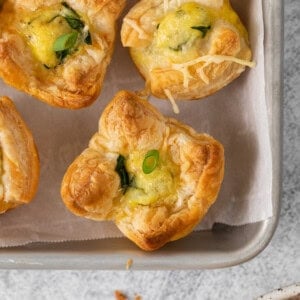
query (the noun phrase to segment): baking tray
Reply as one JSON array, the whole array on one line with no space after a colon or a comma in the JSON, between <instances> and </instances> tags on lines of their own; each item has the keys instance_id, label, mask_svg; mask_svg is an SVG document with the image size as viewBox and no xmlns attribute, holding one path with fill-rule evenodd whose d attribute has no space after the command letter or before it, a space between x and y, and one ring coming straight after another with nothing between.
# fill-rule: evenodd
<instances>
[{"instance_id":1,"label":"baking tray","mask_svg":"<svg viewBox=\"0 0 300 300\"><path fill-rule=\"evenodd\" d=\"M154 252L148 253L141 251L132 243L125 238L109 239L90 241L57 243L34 243L26 246L0 249L0 268L7 269L99 269L124 270L129 259L133 261L131 268L143 270L160 269L209 269L227 267L240 264L256 256L267 246L273 235L277 225L280 211L281 189L282 105L282 71L283 27L283 3L279 0L263 0L265 35L264 47L265 57L266 101L267 101L271 143L273 171L272 191L273 217L265 221L241 226L233 227L220 224L216 224L211 231L192 232L189 236L174 243L168 244L161 249Z\"/></svg>"}]
</instances>

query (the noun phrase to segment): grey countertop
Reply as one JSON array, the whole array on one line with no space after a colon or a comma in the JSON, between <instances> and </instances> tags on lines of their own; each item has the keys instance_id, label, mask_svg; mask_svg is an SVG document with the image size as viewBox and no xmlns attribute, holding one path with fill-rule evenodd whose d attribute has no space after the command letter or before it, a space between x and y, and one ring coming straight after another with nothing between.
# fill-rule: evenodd
<instances>
[{"instance_id":1,"label":"grey countertop","mask_svg":"<svg viewBox=\"0 0 300 300\"><path fill-rule=\"evenodd\" d=\"M281 216L278 228L270 244L262 253L252 260L239 266L221 270L195 271L158 271L154 272L142 271L24 271L17 270L0 271L0 299L114 299L114 290L120 290L127 294L130 299L134 299L135 294L141 295L143 299L253 299L258 296L279 287L286 286L300 281L300 149L300 24L300 9L299 0L284 0L285 14L284 81L284 117L283 188Z\"/></svg>"}]
</instances>

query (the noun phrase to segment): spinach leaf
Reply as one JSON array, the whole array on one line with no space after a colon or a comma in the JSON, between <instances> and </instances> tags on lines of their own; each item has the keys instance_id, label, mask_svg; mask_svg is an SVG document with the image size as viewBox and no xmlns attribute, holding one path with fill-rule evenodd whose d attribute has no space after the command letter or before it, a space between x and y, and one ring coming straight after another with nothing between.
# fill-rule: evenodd
<instances>
[{"instance_id":1,"label":"spinach leaf","mask_svg":"<svg viewBox=\"0 0 300 300\"><path fill-rule=\"evenodd\" d=\"M76 19L76 18L79 19L80 19L80 17L75 10L71 8L68 4L69 3L63 2L62 1L62 6L63 6L68 10L68 14L72 17Z\"/></svg>"},{"instance_id":2,"label":"spinach leaf","mask_svg":"<svg viewBox=\"0 0 300 300\"><path fill-rule=\"evenodd\" d=\"M92 40L90 32L88 31L87 35L84 40L85 43L89 45L92 45Z\"/></svg>"},{"instance_id":3,"label":"spinach leaf","mask_svg":"<svg viewBox=\"0 0 300 300\"><path fill-rule=\"evenodd\" d=\"M120 154L117 160L117 164L115 170L118 174L120 178L121 183L121 187L122 187L124 193L126 193L127 188L130 186L130 182L129 175L126 169L125 164L125 157L121 155Z\"/></svg>"},{"instance_id":4,"label":"spinach leaf","mask_svg":"<svg viewBox=\"0 0 300 300\"><path fill-rule=\"evenodd\" d=\"M76 30L80 30L84 28L84 24L80 19L74 18L70 16L66 16L64 17L67 22L71 28Z\"/></svg>"},{"instance_id":5,"label":"spinach leaf","mask_svg":"<svg viewBox=\"0 0 300 300\"><path fill-rule=\"evenodd\" d=\"M69 55L70 52L68 48L67 50L59 51L57 51L55 52L56 56L60 62L61 63L67 55Z\"/></svg>"},{"instance_id":6,"label":"spinach leaf","mask_svg":"<svg viewBox=\"0 0 300 300\"><path fill-rule=\"evenodd\" d=\"M202 33L202 37L203 39L206 35L209 29L210 31L211 27L210 25L208 26L192 26L191 28L199 31Z\"/></svg>"}]
</instances>

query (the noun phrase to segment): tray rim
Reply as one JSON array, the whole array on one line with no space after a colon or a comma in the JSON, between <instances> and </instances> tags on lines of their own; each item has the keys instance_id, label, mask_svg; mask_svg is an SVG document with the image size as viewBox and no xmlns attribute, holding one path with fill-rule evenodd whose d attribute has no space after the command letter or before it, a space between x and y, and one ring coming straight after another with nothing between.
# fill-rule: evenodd
<instances>
[{"instance_id":1,"label":"tray rim","mask_svg":"<svg viewBox=\"0 0 300 300\"><path fill-rule=\"evenodd\" d=\"M268 113L270 124L270 135L271 139L273 171L272 190L273 215L270 219L257 223L234 227L226 226L229 235L234 231L244 231L247 227L256 232L254 237L234 251L227 253L222 253L222 247L213 252L196 252L190 249L189 253L193 253L193 259L183 251L170 251L171 247L167 246L164 250L153 253L145 253L139 251L123 238L91 241L86 242L80 241L60 243L35 243L24 246L0 249L0 269L77 269L124 270L128 259L133 259L132 269L149 270L192 269L211 269L228 267L241 264L253 258L266 248L272 238L277 226L279 218L281 201L282 139L282 86L283 82L282 78L283 24L283 3L279 0L262 0L265 24L265 54L265 65L266 87L266 99L270 105ZM199 235L204 235L211 241L218 237L218 233L207 232L194 232L188 237L183 239L183 243ZM117 249L113 254L109 252L112 245ZM219 238L226 240L226 234ZM107 240L111 246L106 245Z\"/></svg>"}]
</instances>

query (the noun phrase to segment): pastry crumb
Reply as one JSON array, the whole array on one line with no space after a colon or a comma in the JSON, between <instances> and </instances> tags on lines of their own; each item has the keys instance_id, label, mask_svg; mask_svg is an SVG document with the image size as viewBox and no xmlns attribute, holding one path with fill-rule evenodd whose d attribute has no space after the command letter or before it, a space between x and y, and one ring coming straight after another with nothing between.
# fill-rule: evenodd
<instances>
[{"instance_id":1,"label":"pastry crumb","mask_svg":"<svg viewBox=\"0 0 300 300\"><path fill-rule=\"evenodd\" d=\"M127 296L122 293L121 291L117 290L115 292L115 299L118 300L128 300Z\"/></svg>"},{"instance_id":2,"label":"pastry crumb","mask_svg":"<svg viewBox=\"0 0 300 300\"><path fill-rule=\"evenodd\" d=\"M115 290L115 300L129 300L128 298L125 294L118 290ZM135 293L134 300L142 300L142 297L140 295L136 294Z\"/></svg>"},{"instance_id":3,"label":"pastry crumb","mask_svg":"<svg viewBox=\"0 0 300 300\"><path fill-rule=\"evenodd\" d=\"M131 269L132 263L133 265L133 260L132 259L128 259L126 265L126 270L127 270Z\"/></svg>"}]
</instances>

